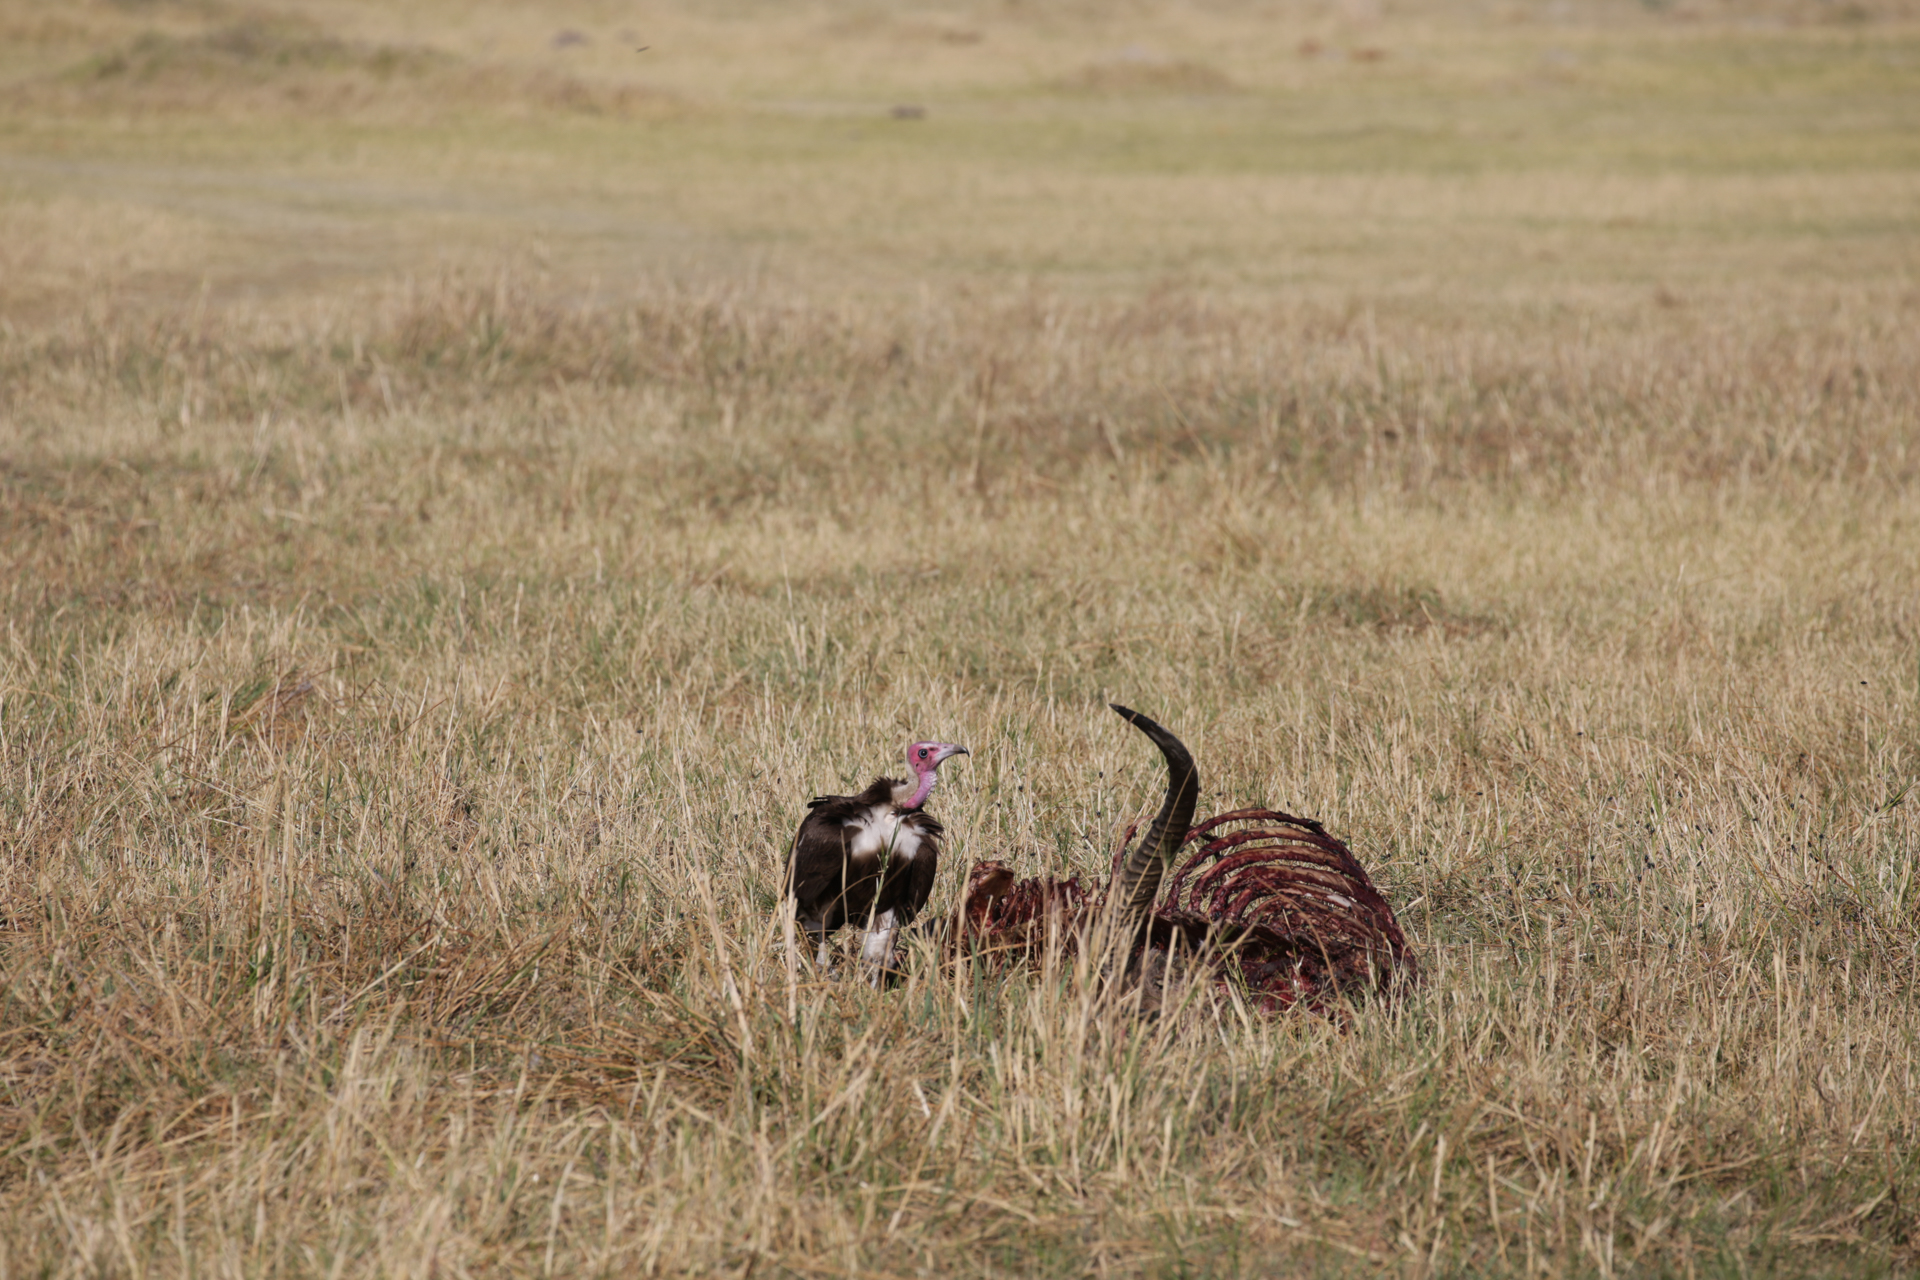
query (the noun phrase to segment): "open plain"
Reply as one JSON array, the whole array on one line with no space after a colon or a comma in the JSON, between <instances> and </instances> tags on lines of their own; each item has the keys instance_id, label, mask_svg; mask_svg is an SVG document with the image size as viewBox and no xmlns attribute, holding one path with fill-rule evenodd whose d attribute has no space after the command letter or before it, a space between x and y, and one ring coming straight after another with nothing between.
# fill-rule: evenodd
<instances>
[{"instance_id":1,"label":"open plain","mask_svg":"<svg viewBox=\"0 0 1920 1280\"><path fill-rule=\"evenodd\" d=\"M0 0L0 1276L610 1275L1901 1275L1920 1269L1920 794L1920 11L1901 0L1281 0L900 2ZM1230 994L1143 1021L1094 998L1084 973L943 966L924 944L891 992L790 969L777 942L779 861L809 796L860 788L915 736L967 743L933 803L951 833L936 908L980 857L1094 879L1161 783L1158 763L1104 702L1138 705L1182 733L1205 771L1202 812L1258 801L1323 820L1365 861L1419 950L1425 985L1334 1019L1258 1015Z\"/></svg>"}]
</instances>

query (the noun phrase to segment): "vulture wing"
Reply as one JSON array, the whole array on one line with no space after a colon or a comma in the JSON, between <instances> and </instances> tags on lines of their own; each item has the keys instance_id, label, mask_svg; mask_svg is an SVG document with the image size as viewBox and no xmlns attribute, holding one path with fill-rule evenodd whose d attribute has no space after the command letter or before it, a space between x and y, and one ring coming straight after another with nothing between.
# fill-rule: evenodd
<instances>
[{"instance_id":1,"label":"vulture wing","mask_svg":"<svg viewBox=\"0 0 1920 1280\"><path fill-rule=\"evenodd\" d=\"M851 870L852 841L856 831L849 823L856 823L877 804L890 802L893 783L887 779L879 779L856 796L820 796L809 802L807 815L801 822L791 850L787 872L787 891L795 898L801 917L820 920L830 913L835 916L830 927L835 927L846 918L845 895Z\"/></svg>"},{"instance_id":2,"label":"vulture wing","mask_svg":"<svg viewBox=\"0 0 1920 1280\"><path fill-rule=\"evenodd\" d=\"M846 824L864 808L858 796L822 796L812 800L796 834L790 853L787 875L787 890L796 900L803 914L809 914L828 899L838 895L843 886L848 864L851 831Z\"/></svg>"}]
</instances>

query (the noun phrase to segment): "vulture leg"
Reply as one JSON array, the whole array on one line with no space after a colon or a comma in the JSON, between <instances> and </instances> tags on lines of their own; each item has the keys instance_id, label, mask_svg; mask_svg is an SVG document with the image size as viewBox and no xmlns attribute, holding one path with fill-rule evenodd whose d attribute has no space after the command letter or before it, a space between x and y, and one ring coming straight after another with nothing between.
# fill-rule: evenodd
<instances>
[{"instance_id":1,"label":"vulture leg","mask_svg":"<svg viewBox=\"0 0 1920 1280\"><path fill-rule=\"evenodd\" d=\"M894 938L896 929L896 913L891 909L879 913L872 919L863 944L863 959L871 970L871 982L877 989L884 987L886 978L892 967Z\"/></svg>"},{"instance_id":2,"label":"vulture leg","mask_svg":"<svg viewBox=\"0 0 1920 1280\"><path fill-rule=\"evenodd\" d=\"M815 962L818 967L831 975L831 951L829 943L829 930L822 914L802 914L797 917L797 923L815 945Z\"/></svg>"}]
</instances>

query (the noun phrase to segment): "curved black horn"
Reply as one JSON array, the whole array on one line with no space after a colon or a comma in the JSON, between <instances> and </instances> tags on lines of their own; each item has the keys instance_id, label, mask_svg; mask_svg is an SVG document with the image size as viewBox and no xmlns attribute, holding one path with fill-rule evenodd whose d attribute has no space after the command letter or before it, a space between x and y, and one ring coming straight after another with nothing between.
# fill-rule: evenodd
<instances>
[{"instance_id":1,"label":"curved black horn","mask_svg":"<svg viewBox=\"0 0 1920 1280\"><path fill-rule=\"evenodd\" d=\"M1199 789L1198 772L1191 755L1177 737L1148 717L1119 704L1109 704L1114 711L1149 737L1164 755L1170 773L1165 801L1144 838L1127 854L1115 880L1111 900L1122 905L1128 928L1135 928L1146 919L1151 910L1167 864L1185 840L1194 815Z\"/></svg>"}]
</instances>

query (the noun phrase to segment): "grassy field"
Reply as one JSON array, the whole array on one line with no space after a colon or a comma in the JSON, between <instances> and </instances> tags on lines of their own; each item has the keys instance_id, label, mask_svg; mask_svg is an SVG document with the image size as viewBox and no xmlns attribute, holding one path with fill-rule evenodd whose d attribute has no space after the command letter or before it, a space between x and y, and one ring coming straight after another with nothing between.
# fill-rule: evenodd
<instances>
[{"instance_id":1,"label":"grassy field","mask_svg":"<svg viewBox=\"0 0 1920 1280\"><path fill-rule=\"evenodd\" d=\"M1920 12L1895 3L959 4L288 4L0 3L0 1275L1902 1275L1920 1270L1920 823ZM1319 817L1358 851L1414 938L1428 981L1412 998L1333 1021L1252 1015L1231 998L1144 1022L1099 1002L1081 975L942 968L924 949L895 991L790 974L776 941L778 861L808 796L861 786L915 736L966 742L934 803L952 835L937 906L979 857L1049 874L1102 874L1118 831L1157 799L1158 763L1105 700L1139 706L1181 732L1205 769L1204 810L1257 801Z\"/></svg>"}]
</instances>

